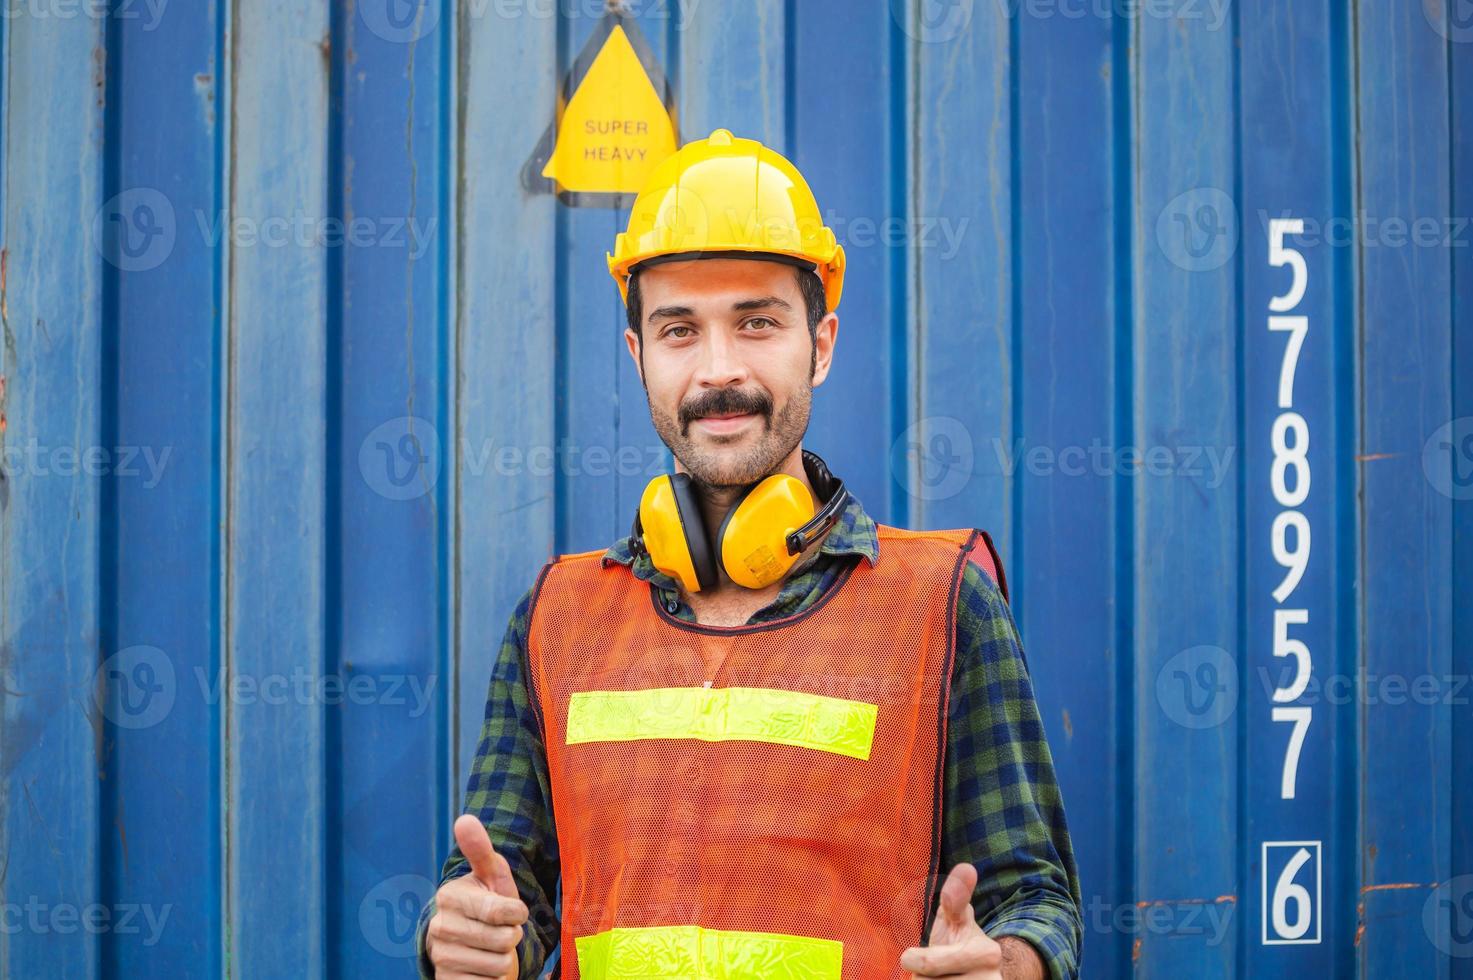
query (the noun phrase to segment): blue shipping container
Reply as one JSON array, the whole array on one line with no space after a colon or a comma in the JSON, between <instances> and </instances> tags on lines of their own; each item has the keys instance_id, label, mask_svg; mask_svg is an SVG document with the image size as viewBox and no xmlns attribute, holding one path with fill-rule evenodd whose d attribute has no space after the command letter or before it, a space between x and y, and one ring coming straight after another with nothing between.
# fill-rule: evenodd
<instances>
[{"instance_id":1,"label":"blue shipping container","mask_svg":"<svg viewBox=\"0 0 1473 980\"><path fill-rule=\"evenodd\" d=\"M624 0L670 83L683 140L722 126L780 149L804 171L850 257L838 353L807 438L879 520L912 527L986 526L998 542L1064 793L1081 870L1087 977L1473 977L1473 54L1473 17L1458 0ZM414 975L414 918L437 884L483 711L491 662L513 605L549 554L603 547L627 529L640 489L669 464L621 339L623 310L603 260L628 211L571 205L523 185L522 166L559 111L559 85L606 11L599 0L3 0L0 52L0 977L381 977Z\"/></svg>"}]
</instances>

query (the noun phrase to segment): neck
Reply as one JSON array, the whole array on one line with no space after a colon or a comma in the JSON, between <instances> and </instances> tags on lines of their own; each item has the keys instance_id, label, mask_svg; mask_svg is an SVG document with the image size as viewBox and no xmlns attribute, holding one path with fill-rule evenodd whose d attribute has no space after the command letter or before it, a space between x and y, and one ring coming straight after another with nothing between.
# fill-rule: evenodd
<instances>
[{"instance_id":1,"label":"neck","mask_svg":"<svg viewBox=\"0 0 1473 980\"><path fill-rule=\"evenodd\" d=\"M736 500L743 493L744 487L709 488L697 482L696 486L706 527L713 536ZM803 464L801 443L775 468L765 475L784 473L799 480L818 504L822 504ZM787 577L798 572L815 558L821 543L822 537L802 553L785 578L762 591L776 590ZM750 592L731 581L724 569L718 568L719 581L716 588L702 591L705 596L735 591ZM677 460L676 465L679 471L686 472Z\"/></svg>"}]
</instances>

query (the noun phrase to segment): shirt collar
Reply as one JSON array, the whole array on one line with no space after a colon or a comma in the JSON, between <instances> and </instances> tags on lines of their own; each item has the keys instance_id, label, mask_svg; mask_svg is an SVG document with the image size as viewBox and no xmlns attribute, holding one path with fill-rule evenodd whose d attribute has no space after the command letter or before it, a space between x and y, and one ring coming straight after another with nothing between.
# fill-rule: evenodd
<instances>
[{"instance_id":1,"label":"shirt collar","mask_svg":"<svg viewBox=\"0 0 1473 980\"><path fill-rule=\"evenodd\" d=\"M838 556L861 555L873 566L878 562L879 546L876 525L851 490L849 503L840 511L838 519L823 539L819 548L820 555ZM676 585L673 579L656 570L647 555L635 556L630 543L630 537L626 535L615 542L605 553L602 559L603 567L616 563L629 567L637 579L654 581L657 585L674 590Z\"/></svg>"}]
</instances>

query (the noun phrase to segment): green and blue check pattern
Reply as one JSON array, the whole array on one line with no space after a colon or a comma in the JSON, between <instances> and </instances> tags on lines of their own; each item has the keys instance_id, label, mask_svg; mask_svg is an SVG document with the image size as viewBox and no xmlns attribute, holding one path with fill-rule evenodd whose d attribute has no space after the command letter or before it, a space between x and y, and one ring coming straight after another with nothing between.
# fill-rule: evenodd
<instances>
[{"instance_id":1,"label":"green and blue check pattern","mask_svg":"<svg viewBox=\"0 0 1473 980\"><path fill-rule=\"evenodd\" d=\"M990 937L1019 936L1035 946L1053 978L1077 977L1082 935L1081 894L1061 797L1016 626L1007 603L987 574L968 562L959 593L944 786L941 874L963 860L974 863L980 874L973 902L978 921ZM476 814L486 826L499 853L506 857L531 914L520 949L522 980L557 972L559 858L544 748L528 700L523 668L532 601L529 589L510 620L491 678L485 717L466 792L466 812ZM822 541L818 557L785 583L777 599L751 617L752 624L790 616L816 603L854 562L879 560L876 526L855 499ZM627 537L611 546L603 560L628 565L675 617L696 621L673 580L653 568L647 557L634 558ZM421 976L433 976L423 949L424 930L434 910L433 900L420 916L419 939ZM444 864L442 882L469 870L457 847Z\"/></svg>"}]
</instances>

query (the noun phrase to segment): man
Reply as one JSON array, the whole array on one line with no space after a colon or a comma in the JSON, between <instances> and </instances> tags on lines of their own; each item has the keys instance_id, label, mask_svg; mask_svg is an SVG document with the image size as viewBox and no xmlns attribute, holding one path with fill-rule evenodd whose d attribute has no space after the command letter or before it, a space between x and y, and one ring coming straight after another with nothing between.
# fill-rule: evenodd
<instances>
[{"instance_id":1,"label":"man","mask_svg":"<svg viewBox=\"0 0 1473 980\"><path fill-rule=\"evenodd\" d=\"M425 976L533 978L550 962L561 977L869 980L880 977L1024 978L1076 976L1082 927L1077 877L1058 787L995 553L980 531L912 532L876 525L817 456L802 449L814 389L826 379L834 356L844 257L798 170L772 150L719 129L661 163L640 195L609 263L628 306L627 345L645 387L655 429L673 453L678 475L651 482L632 534L608 548L550 562L514 612L493 673L481 739L441 886L420 920L421 971Z\"/></svg>"}]
</instances>

